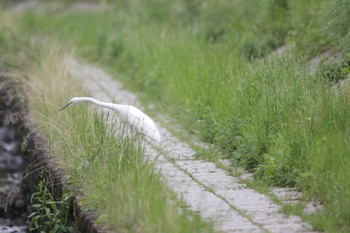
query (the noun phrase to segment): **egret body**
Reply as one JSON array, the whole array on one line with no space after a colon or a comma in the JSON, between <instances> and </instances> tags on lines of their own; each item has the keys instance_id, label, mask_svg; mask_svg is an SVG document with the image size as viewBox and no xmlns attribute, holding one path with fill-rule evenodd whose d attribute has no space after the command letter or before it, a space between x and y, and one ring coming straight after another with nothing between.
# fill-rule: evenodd
<instances>
[{"instance_id":1,"label":"egret body","mask_svg":"<svg viewBox=\"0 0 350 233\"><path fill-rule=\"evenodd\" d=\"M155 141L156 142L160 143L161 137L156 125L152 119L136 107L129 105L124 105L105 102L97 100L93 98L87 97L73 97L61 110L61 111L68 107L80 102L89 102L96 105L116 111L124 120L126 120L129 125L134 128L140 133Z\"/></svg>"}]
</instances>

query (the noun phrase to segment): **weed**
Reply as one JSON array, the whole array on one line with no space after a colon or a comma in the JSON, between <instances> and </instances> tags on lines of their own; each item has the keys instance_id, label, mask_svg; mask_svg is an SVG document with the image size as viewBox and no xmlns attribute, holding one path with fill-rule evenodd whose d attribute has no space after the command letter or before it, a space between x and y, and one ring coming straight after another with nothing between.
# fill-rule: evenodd
<instances>
[{"instance_id":1,"label":"weed","mask_svg":"<svg viewBox=\"0 0 350 233\"><path fill-rule=\"evenodd\" d=\"M330 83L332 85L336 84L337 83L342 80L347 78L350 72L350 60L349 60L342 58L335 58L331 59L327 59L323 61L320 67L320 71L323 75Z\"/></svg>"},{"instance_id":2,"label":"weed","mask_svg":"<svg viewBox=\"0 0 350 233\"><path fill-rule=\"evenodd\" d=\"M32 212L28 217L29 218L30 232L50 232L57 233L59 232L64 233L75 232L75 227L71 221L71 196L66 192L64 192L60 200L55 200L52 194L44 183L44 179L41 179L38 185L37 192L33 193L31 197L30 201Z\"/></svg>"}]
</instances>

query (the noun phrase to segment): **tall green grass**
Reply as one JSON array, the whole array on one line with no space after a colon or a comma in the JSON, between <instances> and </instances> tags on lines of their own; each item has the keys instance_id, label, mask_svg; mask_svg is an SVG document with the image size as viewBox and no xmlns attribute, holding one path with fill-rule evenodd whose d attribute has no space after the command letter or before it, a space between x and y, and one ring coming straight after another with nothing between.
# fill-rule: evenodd
<instances>
[{"instance_id":1,"label":"tall green grass","mask_svg":"<svg viewBox=\"0 0 350 233\"><path fill-rule=\"evenodd\" d=\"M83 105L59 112L59 110L71 97L87 95L79 84L73 80L69 73L69 64L72 54L68 47L64 48L56 41L42 37L23 36L15 31L16 26L12 24L14 19L8 14L12 26L4 25L2 19L0 25L0 33L3 37L4 46L0 48L3 55L1 67L5 67L12 76L22 82L27 93L31 119L37 130L44 134L47 139L51 159L66 171L69 191L76 196L85 209L94 211L99 214L98 222L112 230L120 232L214 232L211 226L200 219L199 215L193 213L184 208L180 208L181 203L172 192L165 187L159 175L155 170L153 162L149 161L145 157L140 139L136 136L132 136L127 140L121 135L114 135L114 132L127 132L126 125L115 127L106 125L105 118L116 120L112 115L98 115ZM21 36L21 40L16 39Z\"/></svg>"},{"instance_id":2,"label":"tall green grass","mask_svg":"<svg viewBox=\"0 0 350 233\"><path fill-rule=\"evenodd\" d=\"M223 1L202 1L188 0L166 1L128 1L116 0L109 3L109 9L102 13L76 13L62 12L48 15L23 14L20 22L23 32L28 32L28 28L41 36L54 35L65 41L75 44L81 57L100 63L123 80L126 86L147 96L148 100L157 103L160 109L165 110L204 140L218 145L234 163L241 165L253 172L256 178L270 185L296 186L311 197L320 199L325 208L318 219L318 225L326 231L349 231L350 226L348 204L350 178L347 171L350 160L348 143L349 133L349 100L346 93L335 94L330 90L335 81L347 77L341 73L350 65L349 55L350 50L349 37L350 3L346 0L311 0L306 2L301 0ZM308 65L309 59L328 50L343 57L336 68L327 62L315 73L310 73ZM290 48L285 55L276 55L272 52L281 45Z\"/></svg>"}]
</instances>

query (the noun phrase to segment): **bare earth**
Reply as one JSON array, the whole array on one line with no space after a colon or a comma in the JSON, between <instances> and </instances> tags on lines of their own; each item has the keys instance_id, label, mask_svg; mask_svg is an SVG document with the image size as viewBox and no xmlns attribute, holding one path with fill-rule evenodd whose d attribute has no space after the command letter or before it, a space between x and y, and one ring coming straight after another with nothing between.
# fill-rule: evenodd
<instances>
[{"instance_id":1,"label":"bare earth","mask_svg":"<svg viewBox=\"0 0 350 233\"><path fill-rule=\"evenodd\" d=\"M289 216L279 213L280 207L271 201L269 197L259 193L239 182L238 179L227 174L223 169L217 168L215 164L204 160L194 159L195 151L191 149L188 144L179 140L166 129L162 126L161 122L156 121L162 136L162 143L158 148L148 144L146 146L147 156L156 161L156 167L161 174L167 186L175 192L179 198L183 199L191 210L199 212L203 218L214 223L215 229L224 232L313 232L312 228L309 224L304 222L297 216ZM131 104L143 109L139 102L134 94L123 89L122 85L101 69L97 67L81 63L76 60L72 59L68 61L70 74L79 81L91 96L100 100L110 102L114 102L122 104ZM159 115L158 119L165 119ZM280 194L285 190L278 190Z\"/></svg>"}]
</instances>

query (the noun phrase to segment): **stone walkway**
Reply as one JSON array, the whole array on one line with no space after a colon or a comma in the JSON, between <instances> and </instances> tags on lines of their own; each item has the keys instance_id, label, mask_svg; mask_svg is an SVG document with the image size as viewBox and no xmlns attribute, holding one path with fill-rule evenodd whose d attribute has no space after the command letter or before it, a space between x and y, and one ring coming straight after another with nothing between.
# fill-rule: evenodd
<instances>
[{"instance_id":1,"label":"stone walkway","mask_svg":"<svg viewBox=\"0 0 350 233\"><path fill-rule=\"evenodd\" d=\"M156 167L161 173L165 183L176 193L178 197L183 199L191 210L199 212L203 218L214 223L215 229L225 232L313 232L312 228L309 224L304 222L298 216L289 216L279 213L280 207L271 201L269 197L259 193L239 182L238 179L227 174L223 169L217 168L215 164L204 160L195 159L195 151L187 144L178 139L162 126L161 122L156 122L159 126L162 137L162 144L158 147L150 145L146 145L146 155L156 161ZM135 95L123 89L122 85L101 69L90 65L80 63L73 59L68 61L70 74L83 85L93 98L103 101L120 103L121 104L130 104L143 109ZM162 119L165 117L158 117Z\"/></svg>"}]
</instances>

